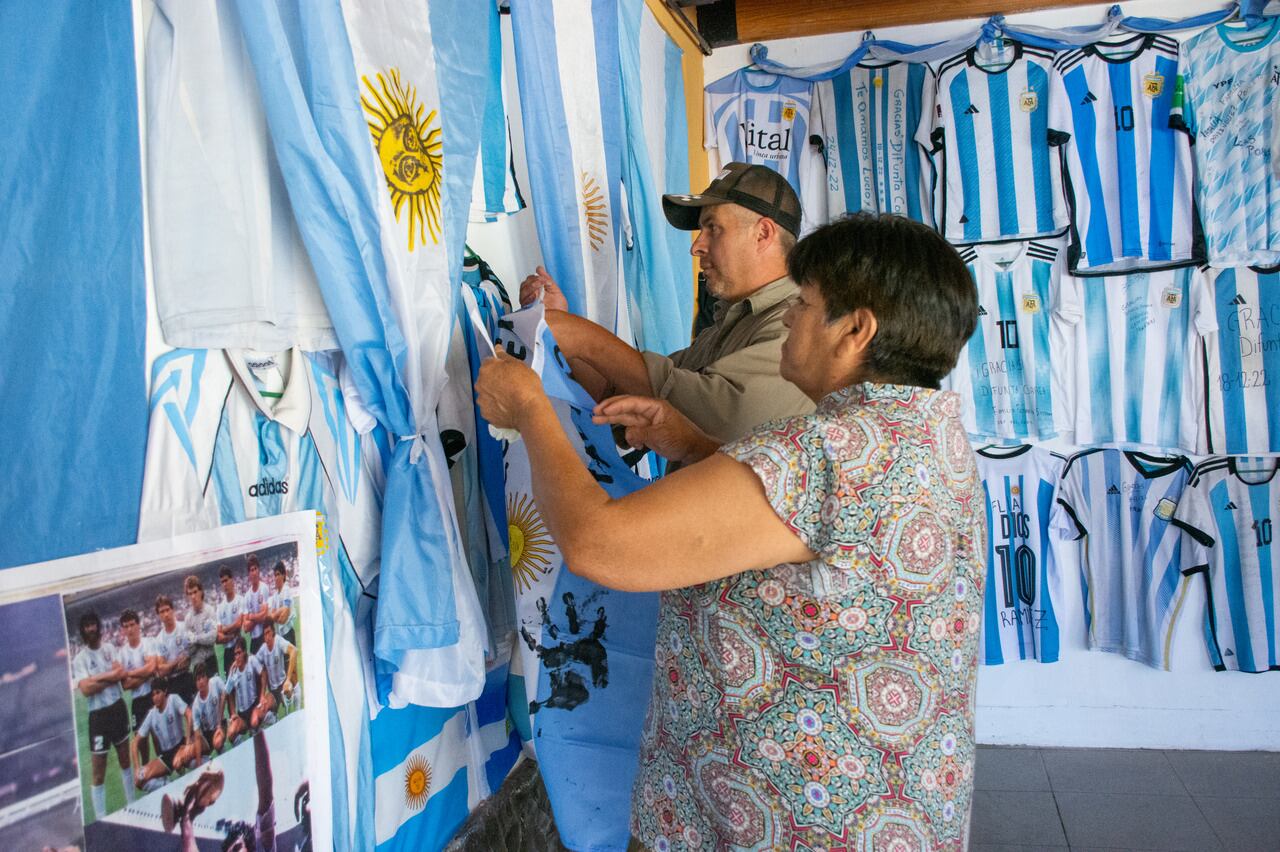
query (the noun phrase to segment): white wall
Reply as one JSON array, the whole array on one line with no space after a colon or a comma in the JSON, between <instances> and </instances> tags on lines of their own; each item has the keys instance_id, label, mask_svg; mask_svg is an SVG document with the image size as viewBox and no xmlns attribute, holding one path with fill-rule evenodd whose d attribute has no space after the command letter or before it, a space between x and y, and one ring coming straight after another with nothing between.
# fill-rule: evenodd
<instances>
[{"instance_id":1,"label":"white wall","mask_svg":"<svg viewBox=\"0 0 1280 852\"><path fill-rule=\"evenodd\" d=\"M1062 599L1055 607L1062 617L1064 635L1060 662L1047 665L1025 662L980 668L977 725L980 743L1058 746L1280 750L1280 674L1215 673L1209 665L1201 628L1205 594L1198 580L1189 588L1172 646L1173 672L1160 672L1117 655L1088 651L1085 642L1081 590L1074 568L1064 577ZM766 42L770 58L788 65L814 64L847 56L861 40L861 32ZM911 43L930 43L954 37L981 24L982 18L931 25L878 29L875 36ZM1203 0L1140 0L1123 4L1126 14L1177 19L1220 8L1225 4ZM1110 4L1007 16L1009 21L1053 27L1101 23ZM704 63L708 83L750 62L747 44L717 49ZM1195 32L1173 34L1183 39Z\"/></svg>"}]
</instances>

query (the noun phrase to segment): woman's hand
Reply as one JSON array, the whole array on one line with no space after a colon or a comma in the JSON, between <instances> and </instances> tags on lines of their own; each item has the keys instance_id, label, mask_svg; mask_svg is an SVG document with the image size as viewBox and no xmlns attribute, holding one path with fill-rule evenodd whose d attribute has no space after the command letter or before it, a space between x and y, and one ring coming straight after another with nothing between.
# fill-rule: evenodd
<instances>
[{"instance_id":1,"label":"woman's hand","mask_svg":"<svg viewBox=\"0 0 1280 852\"><path fill-rule=\"evenodd\" d=\"M506 353L500 344L495 349L494 357L482 362L475 385L477 403L483 417L494 427L520 429L523 417L537 400L544 397L541 382L536 373L522 362Z\"/></svg>"},{"instance_id":2,"label":"woman's hand","mask_svg":"<svg viewBox=\"0 0 1280 852\"><path fill-rule=\"evenodd\" d=\"M633 447L649 449L669 460L687 464L703 459L715 452L719 445L666 400L642 396L624 395L610 398L597 405L593 413L593 422L599 424L624 425L627 443Z\"/></svg>"}]
</instances>

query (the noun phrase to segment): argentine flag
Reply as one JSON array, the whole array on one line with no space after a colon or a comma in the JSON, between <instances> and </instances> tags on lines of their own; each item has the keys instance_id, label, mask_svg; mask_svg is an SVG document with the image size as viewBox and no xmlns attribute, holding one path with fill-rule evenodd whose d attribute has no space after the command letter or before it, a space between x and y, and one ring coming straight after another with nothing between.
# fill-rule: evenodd
<instances>
[{"instance_id":1,"label":"argentine flag","mask_svg":"<svg viewBox=\"0 0 1280 852\"><path fill-rule=\"evenodd\" d=\"M572 311L611 330L630 323L618 313L627 310L618 269L622 174L622 115L620 101L617 0L510 0L526 152L532 192L537 201L534 212L545 265L564 291Z\"/></svg>"}]
</instances>

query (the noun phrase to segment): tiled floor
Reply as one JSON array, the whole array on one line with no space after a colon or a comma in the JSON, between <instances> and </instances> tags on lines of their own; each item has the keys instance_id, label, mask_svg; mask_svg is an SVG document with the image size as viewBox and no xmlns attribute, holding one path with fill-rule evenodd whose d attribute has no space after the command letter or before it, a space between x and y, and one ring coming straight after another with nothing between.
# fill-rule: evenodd
<instances>
[{"instance_id":1,"label":"tiled floor","mask_svg":"<svg viewBox=\"0 0 1280 852\"><path fill-rule=\"evenodd\" d=\"M1015 850L1224 850L1235 852L1280 850L1280 752L1232 752L1000 747L980 747L978 752L970 849L976 852Z\"/></svg>"}]
</instances>

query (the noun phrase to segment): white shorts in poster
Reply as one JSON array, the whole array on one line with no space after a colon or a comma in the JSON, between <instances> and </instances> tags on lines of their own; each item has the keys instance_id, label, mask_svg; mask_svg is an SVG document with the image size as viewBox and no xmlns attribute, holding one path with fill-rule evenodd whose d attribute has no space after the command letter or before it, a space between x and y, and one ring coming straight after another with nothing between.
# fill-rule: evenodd
<instances>
[{"instance_id":1,"label":"white shorts in poster","mask_svg":"<svg viewBox=\"0 0 1280 852\"><path fill-rule=\"evenodd\" d=\"M309 816L331 813L327 684L317 561L315 513L303 512L0 572L0 849L117 850L326 849L332 847L330 821Z\"/></svg>"}]
</instances>

